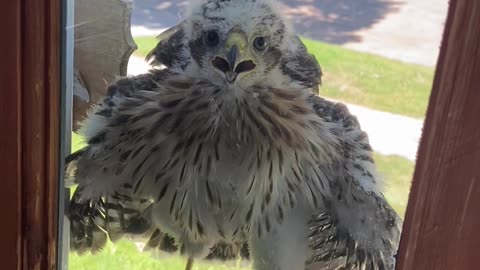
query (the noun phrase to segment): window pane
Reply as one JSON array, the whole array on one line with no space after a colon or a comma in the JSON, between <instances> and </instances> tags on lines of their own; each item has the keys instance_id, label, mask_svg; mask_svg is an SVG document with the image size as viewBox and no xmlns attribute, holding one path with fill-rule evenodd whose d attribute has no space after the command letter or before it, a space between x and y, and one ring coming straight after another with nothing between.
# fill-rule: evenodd
<instances>
[{"instance_id":1,"label":"window pane","mask_svg":"<svg viewBox=\"0 0 480 270\"><path fill-rule=\"evenodd\" d=\"M93 4L86 0L75 0L75 61L71 75L74 81L73 91L76 96L73 100L73 130L78 130L77 121L84 119L88 108L97 102L102 102L109 84L116 83L109 91L114 91L122 97L118 100L114 98L105 100L103 110L96 111L106 121L112 121L111 114L116 115L116 107L123 97L126 101L130 95L124 92L143 90L150 91L165 82L165 77L154 75L141 76L153 68L152 74L161 74L162 67L176 72L194 74L206 80L226 80L228 72L237 73L234 78L242 90L242 78L252 78L246 86L272 84L267 86L277 89L286 86L281 79L270 80L276 76L285 76L290 80L288 86L293 88L309 84L318 84L321 75L315 77L309 61L318 61L322 71L321 84L319 96L326 99L321 105L317 104L321 108L315 112L316 117L321 116L321 123L326 122L341 130L330 134L340 141L342 158L338 167L332 174L346 169L347 173L329 187L339 193L331 198L322 193L323 200L312 215L318 218L309 222L317 222L312 227L322 231L332 226L332 236L329 241L340 237L340 224L342 219L353 218L343 231L347 236L338 240L338 245L344 245L344 250L340 246L336 250L331 247L321 245L331 258L339 257L343 260L348 261L341 253L349 250L348 241L362 241L354 237L361 238L368 234L359 224L355 229L356 222L362 223L361 218L356 219L357 215L369 219L375 217L375 212L366 206L362 209L360 201L373 200L373 195L368 195L364 198L357 198L353 193L355 188L376 192L378 182L384 182L384 194L389 205L386 209L392 208L402 219L405 213L418 144L421 134L426 107L428 103L435 65L446 13L447 1L434 5L426 5L413 1L342 1L338 2L326 1L294 1L286 0L278 4L282 13L292 23L294 31L300 38L301 42L313 57L306 54L305 59L288 58L289 54L293 55L304 54L302 50L291 52L295 46L283 41L280 36L285 39L290 38L278 25L282 22L274 18L262 18L263 12L277 12L259 6L246 12L244 6L230 7L226 4L215 11L213 6L206 8L206 13L211 12L210 17L204 13L201 19L195 18L201 22L190 27L183 25L180 32L173 32L170 28L180 24L183 19L191 19L186 11L190 4L184 1L137 0L134 4L130 24L130 5L124 4L129 1L111 0L98 0ZM150 191L138 191L146 193L145 197L138 198L138 204L132 207L130 198L114 206L103 207L104 212L96 208L85 209L78 221L96 223L92 226L82 223L93 231L85 231L85 238L90 240L75 239L74 249L88 251L97 247L90 242L99 241L99 250L92 255L88 252L79 254L72 252L69 259L69 269L184 269L187 262L187 256L179 257L178 250L172 254L160 249L181 249L181 247L170 243L167 234L180 228L188 227L189 219L186 213L176 213L184 218L184 224L166 225L149 219L150 230L144 231L149 233L148 237L131 239L124 237L113 244L109 241L105 244L93 233L100 227L105 227L104 220L96 218L100 216L111 216L112 224L123 218L118 216L117 208L120 207L123 215L130 217L139 213L143 215L153 209L149 207L143 208L139 205L151 200L154 208L162 197L164 185L153 186ZM104 159L117 158L118 163L96 167L91 171L100 170L127 169L135 164L136 151L141 157L146 148L154 152L157 141L153 140L143 146L133 142L146 140L148 132L139 131L142 137L130 130L133 137L132 141L119 141L114 146L116 153L107 147L95 155L109 154ZM160 174L157 167L170 165L176 176L183 177L190 172L180 167L176 173L174 164L199 160L203 149L194 142L189 149L185 140L183 147L180 142L176 145L186 152L193 151L191 155L182 156L187 160L176 161L173 157L167 161L159 160L157 166L150 164L149 155L137 168L146 174L156 172L156 177ZM195 269L252 269L251 261L242 257L243 243L227 262L221 262L209 260L195 260ZM315 237L307 239L305 232L305 242L300 241L300 237L291 237L291 241L303 243L315 255L305 259L310 267L319 267L324 261L337 264L340 259L327 259L319 254L318 243L313 243ZM284 183L285 189L281 189L281 183L275 182L267 198L260 200L266 202L267 214L256 214L259 220L264 216L268 216L269 205L282 196L288 201L288 184ZM293 150L280 155L275 154L273 160L287 159L277 173L278 179L283 179L283 173L291 169L292 178L296 171L289 165L295 162ZM260 124L275 130L275 136L263 143L273 146L285 133L281 127L275 126L276 121L263 117ZM189 196L178 186L179 193L165 189L173 205L162 210L175 209L175 203L182 204L186 200L188 205ZM158 250L142 252L149 241L153 241L156 227L167 232L162 231L162 241L156 246ZM229 179L242 173L248 174L250 170L234 171L243 165L229 167L219 159L219 163L226 166L217 170L237 172L221 176ZM72 134L72 152L84 148L87 144L82 136L76 133ZM137 104L125 122L117 125L133 126L131 119L138 115L134 114L147 106L145 100ZM90 145L105 143L109 135L99 131L90 136ZM280 261L286 257L295 255L284 253L285 249L275 247L275 244L270 243L272 251L277 257L274 261ZM216 201L209 186L195 203L202 204L211 200ZM225 199L235 198L231 205L242 205L243 200L247 201L249 197L246 195L240 199L235 196L240 192L236 189ZM307 202L314 201L315 195L292 188L300 201L303 196ZM204 119L207 126L209 118L189 118L188 114L180 119L194 127L198 119ZM163 32L162 38L154 56L153 62L148 63L144 60L159 43L157 36ZM263 229L257 229L255 234L260 240L261 230L265 233L271 225L272 218L262 222ZM275 208L272 217L288 218L282 207ZM205 226L199 225L190 231L213 230L211 226L217 226L207 222ZM291 225L295 228L286 229L281 238L284 242L286 237L297 229L297 225ZM235 30L243 36L244 42L229 38ZM183 101L171 100L164 108L173 109ZM238 52L231 51L230 42L240 42L241 48ZM122 154L126 154L125 145L133 148L128 151L127 163L120 163ZM136 130L152 128L156 122L152 120L149 125L144 123ZM139 76L117 83L118 77L128 75ZM243 236L235 239L250 245L254 241ZM268 190L268 184L258 184L253 190ZM344 188L337 189L341 181L353 181ZM243 132L249 127L238 125L235 134ZM129 229L125 227L116 231L130 236L134 233L126 233ZM291 129L298 142L302 138L296 129ZM261 126L252 125L259 133L251 132L262 137ZM133 46L130 34L138 47L130 57ZM344 111L341 106L335 105L336 101L346 105L349 112ZM182 121L172 121L172 126L182 127ZM341 137L349 132L359 132L353 137ZM242 228L248 236L253 229L248 226ZM115 174L101 174L105 178L93 179L98 182ZM251 249L253 256L262 256L258 250ZM233 164L240 159L240 153L247 154L239 150L238 156L232 160ZM131 189L136 189L136 184L142 182L138 180L131 183ZM266 111L260 109L253 117L258 117ZM87 209L95 218L85 218ZM388 239L390 245L396 245L398 240ZM368 138L361 136L360 128L368 134ZM355 202L347 206L337 206L348 201ZM213 210L213 206L204 212L206 217ZM378 263L379 257L372 255L371 260ZM144 111L141 119L148 119L148 113ZM102 203L108 205L112 202L102 198ZM110 227L110 238L114 237L114 229ZM150 166L148 170L142 167L145 161ZM244 12L242 16L237 16L234 10ZM258 109L251 103L247 103L249 108ZM196 107L198 111L188 111L191 115L202 110ZM191 132L195 134L194 130L185 129L183 133ZM145 222L142 215L136 222ZM191 171L198 173L197 167L193 166ZM264 42L257 41L258 36L264 38ZM152 66L160 61L164 66ZM171 145L162 145L163 149L169 149ZM258 206L258 212L263 212L263 206ZM320 221L319 216L324 213L326 217ZM212 113L212 111L203 111L198 115L203 115L207 112ZM255 161L258 168L263 167L259 162ZM244 217L252 214L245 210ZM289 209L290 217L296 212ZM133 227L137 229L141 226L136 223ZM197 26L203 31L195 32ZM89 123L90 127L95 130L94 124ZM231 252L223 247L222 252ZM217 235L224 234L215 229ZM385 202L379 196L380 204ZM292 38L291 43L296 43L296 39ZM217 31L212 37L212 29ZM264 79L261 74L269 74ZM357 117L358 123L350 115ZM245 113L244 118L252 117ZM161 113L152 110L152 114ZM256 160L256 156L252 156L251 160ZM136 168L130 168L133 174ZM225 219L229 219L230 215L225 215ZM65 222L65 228L71 226ZM261 51L264 44L266 51ZM344 160L351 160L347 165ZM279 206L284 203L279 199ZM199 224L203 217L198 217ZM273 111L266 106L265 110ZM289 109L285 114L294 111ZM186 31L194 31L187 35ZM269 155L265 151L265 159ZM320 222L328 223L321 226ZM415 21L415 26L409 24ZM161 103L165 100L155 100ZM252 135L252 140L258 138ZM248 223L243 218L241 222ZM169 119L163 121L168 124ZM245 20L249 15L251 19ZM247 177L240 179L246 181ZM71 194L75 191L73 186ZM232 53L227 53L228 48ZM369 151L370 146L374 151ZM293 259L288 262L293 264ZM203 128L199 124L198 129ZM132 146L126 145L131 142ZM189 247L194 249L193 244ZM208 47L210 41L212 46ZM306 219L305 224L310 221ZM79 229L75 228L77 234ZM268 166L266 172L268 176ZM299 181L303 183L305 179ZM220 185L224 183L214 183Z\"/></svg>"}]
</instances>

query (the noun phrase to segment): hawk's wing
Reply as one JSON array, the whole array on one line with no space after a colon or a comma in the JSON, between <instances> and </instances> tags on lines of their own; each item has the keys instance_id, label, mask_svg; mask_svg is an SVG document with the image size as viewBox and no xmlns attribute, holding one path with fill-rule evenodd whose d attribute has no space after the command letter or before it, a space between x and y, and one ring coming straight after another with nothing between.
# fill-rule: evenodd
<instances>
[{"instance_id":1,"label":"hawk's wing","mask_svg":"<svg viewBox=\"0 0 480 270\"><path fill-rule=\"evenodd\" d=\"M81 253L88 251L95 252L102 250L106 243L109 237L113 242L121 238L125 235L145 235L146 238L153 230L149 213L151 202L144 200L135 200L123 194L114 194L96 201L84 200L82 197L83 187L78 187L75 191L69 205L67 214L71 223L70 231L71 243L71 249ZM158 82L166 79L173 74L167 69L162 70L153 70L149 73L132 77L122 78L109 86L105 97L102 103L98 105L100 109L96 110L94 114L107 119L111 117L113 108L116 104L112 101L113 97L129 97L133 93L140 90L147 91L155 91ZM66 159L66 168L67 172L75 170L75 164L77 160L81 159L88 149L88 145L86 147L71 154ZM66 181L76 185L75 179L68 179L67 177Z\"/></svg>"},{"instance_id":2,"label":"hawk's wing","mask_svg":"<svg viewBox=\"0 0 480 270\"><path fill-rule=\"evenodd\" d=\"M374 162L367 134L361 130L360 126L355 116L351 115L345 105L331 102L316 96L311 96L310 101L317 114L326 121L338 124L338 129L334 131L342 143L343 157L341 164L337 164L335 171L337 171L335 185L331 186L333 194L325 203L326 209L312 218L310 222L310 246L313 251L313 255L307 263L307 269L394 269L395 259L401 232L402 221L388 203L379 190L380 180L376 175Z\"/></svg>"},{"instance_id":3,"label":"hawk's wing","mask_svg":"<svg viewBox=\"0 0 480 270\"><path fill-rule=\"evenodd\" d=\"M146 59L150 65L156 66L160 66L162 65L168 68L177 67L185 68L189 63L189 59L184 56L182 52L185 48L187 44L183 28L185 24L184 20L178 24L166 30L160 34L157 38L159 41L157 45L147 54Z\"/></svg>"},{"instance_id":4,"label":"hawk's wing","mask_svg":"<svg viewBox=\"0 0 480 270\"><path fill-rule=\"evenodd\" d=\"M87 252L94 253L103 250L109 238L112 242L124 238L145 243L145 251L155 250L170 253L179 251L181 255L184 251L178 241L153 224L151 213L152 202L145 198L132 197L126 193L116 192L111 195L92 200L83 198L83 186L78 186L75 191L67 209L67 215L70 221L70 249L80 254ZM135 91L159 91L157 87L158 83L166 80L175 74L168 69L153 70L149 73L120 79L108 87L107 95L94 113L106 119L112 118L112 111L117 105L113 100L117 98L128 98L135 95ZM238 254L248 254L245 243L228 244L220 241L212 247L207 259L216 260L231 260L236 259ZM76 163L83 155L88 154L88 146L71 154L65 158L67 174L75 175ZM71 184L76 184L74 178ZM92 140L91 144L96 144Z\"/></svg>"},{"instance_id":5,"label":"hawk's wing","mask_svg":"<svg viewBox=\"0 0 480 270\"><path fill-rule=\"evenodd\" d=\"M305 46L298 36L294 36L291 41L294 45L295 50L287 52L282 60L281 65L281 69L284 74L290 77L293 82L298 84L306 88L310 88L314 94L318 94L318 89L321 84L322 71L320 66L317 60L314 55L310 54L307 50Z\"/></svg>"}]
</instances>

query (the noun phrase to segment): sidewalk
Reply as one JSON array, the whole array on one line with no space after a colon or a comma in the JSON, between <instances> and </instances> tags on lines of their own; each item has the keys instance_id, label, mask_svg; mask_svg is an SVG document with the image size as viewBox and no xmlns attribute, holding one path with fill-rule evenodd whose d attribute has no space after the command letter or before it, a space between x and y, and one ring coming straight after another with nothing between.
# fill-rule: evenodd
<instances>
[{"instance_id":1,"label":"sidewalk","mask_svg":"<svg viewBox=\"0 0 480 270\"><path fill-rule=\"evenodd\" d=\"M350 104L347 105L352 114L356 115L360 123L362 129L368 133L369 139L373 149L377 152L384 155L398 155L415 162L418 145L420 140L423 127L423 120L419 120L404 116L380 111L373 110L368 108Z\"/></svg>"},{"instance_id":2,"label":"sidewalk","mask_svg":"<svg viewBox=\"0 0 480 270\"><path fill-rule=\"evenodd\" d=\"M444 25L448 8L448 0L397 0L398 10L388 14L384 18L368 28L357 31L357 33L362 39L358 41L348 42L342 46L352 49L382 55L382 56L407 62L419 64L427 66L434 66L436 63L443 33Z\"/></svg>"}]
</instances>

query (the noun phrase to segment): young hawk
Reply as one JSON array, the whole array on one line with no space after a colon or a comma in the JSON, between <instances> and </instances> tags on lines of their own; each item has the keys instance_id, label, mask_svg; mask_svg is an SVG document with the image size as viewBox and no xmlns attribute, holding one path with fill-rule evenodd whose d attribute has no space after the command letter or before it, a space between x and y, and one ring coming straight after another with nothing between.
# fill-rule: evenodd
<instances>
[{"instance_id":1,"label":"young hawk","mask_svg":"<svg viewBox=\"0 0 480 270\"><path fill-rule=\"evenodd\" d=\"M110 87L104 102L93 109L83 124L81 132L87 139L87 146L67 158L69 176L78 186L71 201L68 214L71 221L71 248L80 252L101 250L108 238L114 241L123 236L144 237L148 247L168 251L177 251L191 258L230 258L238 254L252 258L255 270L354 269L393 269L400 231L401 221L382 194L367 136L344 105L327 101L313 94L319 85L321 73L315 58L308 54L300 40L292 31L272 2L265 0L205 0L192 2L185 20L164 34L159 44L149 56L153 64L165 67L147 74L120 80Z\"/></svg>"}]
</instances>

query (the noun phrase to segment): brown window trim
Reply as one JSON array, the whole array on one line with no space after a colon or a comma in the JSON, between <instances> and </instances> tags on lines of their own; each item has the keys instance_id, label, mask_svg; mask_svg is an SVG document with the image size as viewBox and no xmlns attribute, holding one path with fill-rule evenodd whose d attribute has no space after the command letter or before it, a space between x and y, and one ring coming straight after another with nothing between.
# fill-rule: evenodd
<instances>
[{"instance_id":1,"label":"brown window trim","mask_svg":"<svg viewBox=\"0 0 480 270\"><path fill-rule=\"evenodd\" d=\"M2 28L2 40L0 44L2 55L0 82L0 111L2 119L2 130L0 144L0 167L2 183L0 201L3 217L0 234L1 244L2 269L23 269L27 270L46 269L56 269L57 253L56 246L58 230L58 193L60 134L60 93L60 81L61 25L60 0L20 0L18 1L4 1L0 10L0 24Z\"/></svg>"},{"instance_id":2,"label":"brown window trim","mask_svg":"<svg viewBox=\"0 0 480 270\"><path fill-rule=\"evenodd\" d=\"M480 0L451 0L448 17L427 114L406 215L399 255L398 270L467 270L480 269L478 262L480 254L480 27Z\"/></svg>"}]
</instances>

